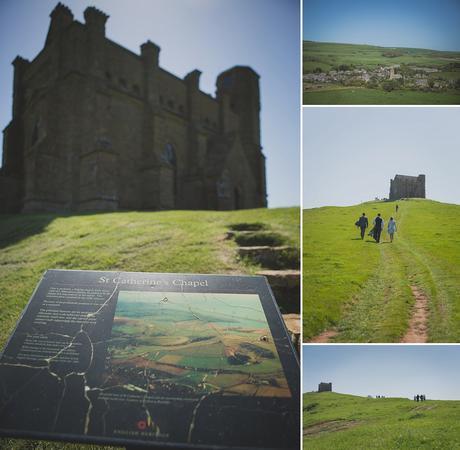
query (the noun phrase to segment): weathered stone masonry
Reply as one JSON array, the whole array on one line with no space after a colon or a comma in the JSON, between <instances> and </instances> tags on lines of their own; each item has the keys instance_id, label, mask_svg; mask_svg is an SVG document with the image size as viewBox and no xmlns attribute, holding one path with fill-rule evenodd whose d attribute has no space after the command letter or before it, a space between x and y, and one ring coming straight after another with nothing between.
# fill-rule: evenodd
<instances>
[{"instance_id":1,"label":"weathered stone masonry","mask_svg":"<svg viewBox=\"0 0 460 450\"><path fill-rule=\"evenodd\" d=\"M332 383L328 383L322 382L318 384L318 392L332 392Z\"/></svg>"},{"instance_id":2,"label":"weathered stone masonry","mask_svg":"<svg viewBox=\"0 0 460 450\"><path fill-rule=\"evenodd\" d=\"M14 61L13 118L4 131L2 167L0 171L0 212L108 210L129 209L210 209L223 210L266 206L265 160L260 143L260 116L259 77L250 67L236 66L220 74L216 82L216 98L199 90L200 71L194 70L181 79L159 67L160 47L149 41L142 43L139 56L105 37L105 26L108 16L94 7L89 7L84 11L85 24L75 21L70 9L59 3L52 12L50 26L43 50L30 62L18 56Z\"/></svg>"},{"instance_id":3,"label":"weathered stone masonry","mask_svg":"<svg viewBox=\"0 0 460 450\"><path fill-rule=\"evenodd\" d=\"M425 198L426 195L425 190L425 175L412 176L400 175L396 175L394 179L390 181L390 189L389 200L398 200L402 198Z\"/></svg>"}]
</instances>

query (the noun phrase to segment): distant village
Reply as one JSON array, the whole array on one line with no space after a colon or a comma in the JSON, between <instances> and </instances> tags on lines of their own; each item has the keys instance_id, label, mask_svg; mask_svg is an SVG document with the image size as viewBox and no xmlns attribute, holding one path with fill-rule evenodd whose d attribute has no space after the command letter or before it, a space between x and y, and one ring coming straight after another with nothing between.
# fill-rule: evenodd
<instances>
[{"instance_id":1,"label":"distant village","mask_svg":"<svg viewBox=\"0 0 460 450\"><path fill-rule=\"evenodd\" d=\"M341 84L345 86L363 86L371 88L381 87L385 90L389 91L403 87L408 89L427 90L436 90L459 89L460 85L459 80L448 80L432 75L442 71L436 68L426 67L408 66L396 64L389 66L381 66L371 69L355 68L345 65L338 66L338 70L332 70L324 73L320 67L314 69L313 73L304 74L303 78L306 90L322 84Z\"/></svg>"}]
</instances>

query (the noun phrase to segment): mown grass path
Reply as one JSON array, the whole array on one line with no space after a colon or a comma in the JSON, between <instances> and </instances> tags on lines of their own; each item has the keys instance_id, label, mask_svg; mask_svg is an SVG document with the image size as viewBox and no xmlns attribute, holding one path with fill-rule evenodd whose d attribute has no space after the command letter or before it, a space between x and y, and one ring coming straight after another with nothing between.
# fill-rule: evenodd
<instances>
[{"instance_id":1,"label":"mown grass path","mask_svg":"<svg viewBox=\"0 0 460 450\"><path fill-rule=\"evenodd\" d=\"M399 202L400 209L396 215L394 202L371 202L356 206L343 208L322 208L304 211L304 340L316 342L396 342L407 341L407 334L411 327L417 334L411 342L457 342L460 338L460 278L459 263L460 247L458 218L460 214L460 206L443 204L426 200L408 200ZM381 243L377 244L368 236L362 242L353 226L361 212L367 212L371 223L377 212L381 212L386 222L392 214L396 218L398 226L395 241L390 243L385 231ZM420 314L414 290L425 297L426 303L422 308L425 315Z\"/></svg>"}]
</instances>

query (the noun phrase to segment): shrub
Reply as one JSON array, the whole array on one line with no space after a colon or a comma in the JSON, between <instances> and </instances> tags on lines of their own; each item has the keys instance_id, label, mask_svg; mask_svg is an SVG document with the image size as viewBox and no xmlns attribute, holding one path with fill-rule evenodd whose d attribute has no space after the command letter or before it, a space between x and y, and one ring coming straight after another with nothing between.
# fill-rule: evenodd
<instances>
[{"instance_id":1,"label":"shrub","mask_svg":"<svg viewBox=\"0 0 460 450\"><path fill-rule=\"evenodd\" d=\"M386 81L382 83L382 89L387 92L389 92L393 90L394 88L394 84L390 81Z\"/></svg>"}]
</instances>

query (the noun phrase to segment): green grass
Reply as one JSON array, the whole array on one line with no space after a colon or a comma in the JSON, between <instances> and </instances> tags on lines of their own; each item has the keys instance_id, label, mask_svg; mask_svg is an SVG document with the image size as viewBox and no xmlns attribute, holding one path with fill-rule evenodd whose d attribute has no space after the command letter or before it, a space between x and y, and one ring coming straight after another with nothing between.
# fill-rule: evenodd
<instances>
[{"instance_id":1,"label":"green grass","mask_svg":"<svg viewBox=\"0 0 460 450\"><path fill-rule=\"evenodd\" d=\"M460 104L460 92L456 91L440 92L428 92L405 90L396 90L388 92L378 89L372 89L356 87L348 87L332 88L327 88L315 91L304 91L303 96L303 104L367 104L371 105L378 104L399 104L430 105L437 104L441 105L452 104Z\"/></svg>"},{"instance_id":2,"label":"green grass","mask_svg":"<svg viewBox=\"0 0 460 450\"><path fill-rule=\"evenodd\" d=\"M4 345L26 303L45 270L52 268L59 269L75 269L170 272L218 273L227 274L254 274L259 268L255 265L236 259L236 243L232 240L224 240L230 224L246 222L263 224L265 229L283 236L290 245L299 247L300 208L280 208L233 211L229 212L182 211L154 212L125 212L71 215L65 216L53 214L11 215L0 215L0 346ZM79 446L16 440L0 440L0 448L20 450L31 449L60 449L73 450Z\"/></svg>"},{"instance_id":3,"label":"green grass","mask_svg":"<svg viewBox=\"0 0 460 450\"><path fill-rule=\"evenodd\" d=\"M364 211L371 221L379 211L387 223L389 216L395 214L395 202L371 202L349 207L327 207L304 210L303 247L303 324L304 340L308 340L323 331L335 327L339 333L333 340L340 342L399 342L407 328L414 299L409 285L417 285L429 298L428 338L429 342L460 342L460 225L458 221L460 206L425 200L412 199L398 202L400 208L396 218L398 229L393 243L374 244L370 237L361 242L358 230L353 224ZM387 235L383 232L383 240L388 241Z\"/></svg>"},{"instance_id":4,"label":"green grass","mask_svg":"<svg viewBox=\"0 0 460 450\"><path fill-rule=\"evenodd\" d=\"M399 64L404 64L425 67L436 67L443 66L450 62L460 62L460 52L448 52L425 49L403 48L391 48L368 45L347 44L303 41L303 72L306 73L313 71L316 67L320 67L324 70L330 71L335 66L344 65L353 65L357 68L365 68L370 69L380 66L385 66ZM396 50L402 56L392 57L387 57L383 54Z\"/></svg>"},{"instance_id":5,"label":"green grass","mask_svg":"<svg viewBox=\"0 0 460 450\"><path fill-rule=\"evenodd\" d=\"M342 450L357 449L375 450L403 449L449 450L460 449L460 435L458 431L458 422L460 418L460 401L451 401L429 400L418 404L412 400L400 398L375 399L328 392L324 393L307 393L303 395L303 420L304 430L317 424L314 434L304 435L304 448L314 450ZM346 429L333 430L334 425L333 421Z\"/></svg>"}]
</instances>

